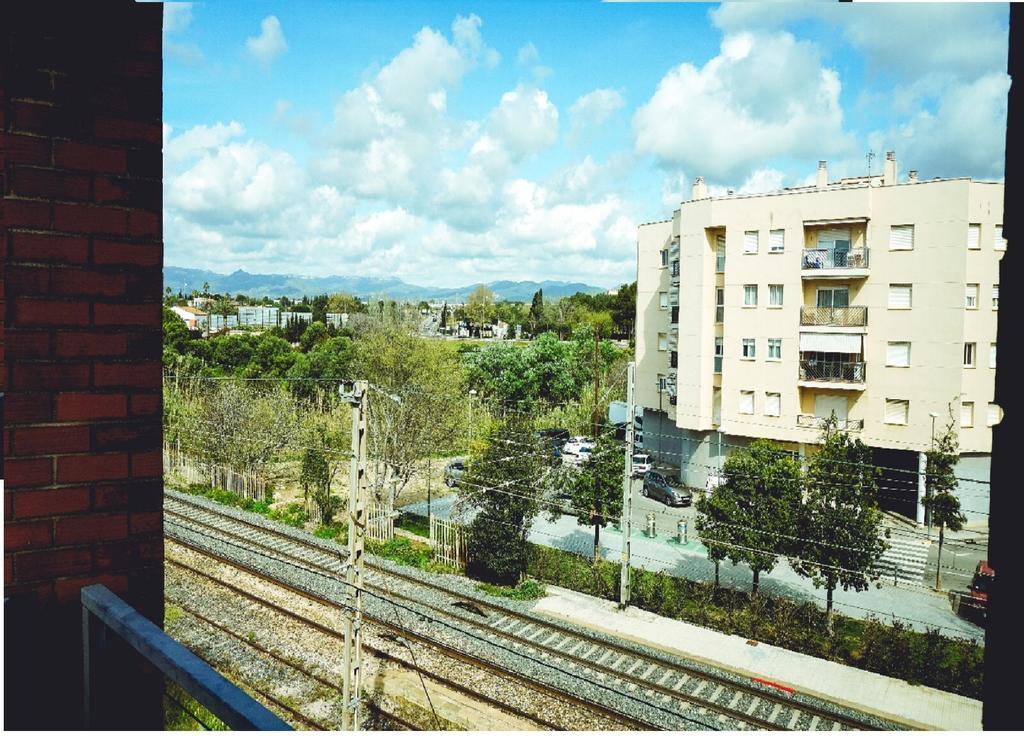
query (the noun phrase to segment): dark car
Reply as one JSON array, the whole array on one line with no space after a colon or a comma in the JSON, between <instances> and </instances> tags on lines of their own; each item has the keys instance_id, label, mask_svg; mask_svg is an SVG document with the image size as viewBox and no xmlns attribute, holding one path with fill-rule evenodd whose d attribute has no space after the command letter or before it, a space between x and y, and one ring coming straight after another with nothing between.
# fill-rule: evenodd
<instances>
[{"instance_id":1,"label":"dark car","mask_svg":"<svg viewBox=\"0 0 1024 736\"><path fill-rule=\"evenodd\" d=\"M690 490L680 487L674 479L670 479L656 471L647 471L643 477L642 495L662 502L670 506L691 506L693 496Z\"/></svg>"},{"instance_id":2,"label":"dark car","mask_svg":"<svg viewBox=\"0 0 1024 736\"><path fill-rule=\"evenodd\" d=\"M455 487L465 471L465 458L456 458L449 463L445 468L444 473L444 483L450 488Z\"/></svg>"}]
</instances>

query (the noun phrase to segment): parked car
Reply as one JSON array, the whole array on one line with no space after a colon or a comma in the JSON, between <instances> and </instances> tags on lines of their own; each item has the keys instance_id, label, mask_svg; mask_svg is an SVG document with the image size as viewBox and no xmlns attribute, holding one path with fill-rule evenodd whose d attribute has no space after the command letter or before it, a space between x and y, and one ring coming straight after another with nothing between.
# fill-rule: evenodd
<instances>
[{"instance_id":1,"label":"parked car","mask_svg":"<svg viewBox=\"0 0 1024 736\"><path fill-rule=\"evenodd\" d=\"M988 595L994 580L994 569L987 563L987 559L978 562L969 589L969 593L960 596L958 615L984 626L988 610Z\"/></svg>"},{"instance_id":2,"label":"parked car","mask_svg":"<svg viewBox=\"0 0 1024 736\"><path fill-rule=\"evenodd\" d=\"M457 486L458 482L461 478L465 471L465 458L455 458L445 467L444 474L444 484L450 488Z\"/></svg>"},{"instance_id":3,"label":"parked car","mask_svg":"<svg viewBox=\"0 0 1024 736\"><path fill-rule=\"evenodd\" d=\"M656 471L648 470L643 477L642 495L662 502L670 506L688 506L692 504L693 497L692 492L688 489L681 487L675 479L670 479Z\"/></svg>"},{"instance_id":4,"label":"parked car","mask_svg":"<svg viewBox=\"0 0 1024 736\"><path fill-rule=\"evenodd\" d=\"M645 453L635 453L632 458L632 468L634 477L641 477L647 472L653 469L652 459L650 455Z\"/></svg>"},{"instance_id":5,"label":"parked car","mask_svg":"<svg viewBox=\"0 0 1024 736\"><path fill-rule=\"evenodd\" d=\"M572 465L579 465L588 460L594 448L594 443L586 437L579 436L571 438L561 449L563 462Z\"/></svg>"}]
</instances>

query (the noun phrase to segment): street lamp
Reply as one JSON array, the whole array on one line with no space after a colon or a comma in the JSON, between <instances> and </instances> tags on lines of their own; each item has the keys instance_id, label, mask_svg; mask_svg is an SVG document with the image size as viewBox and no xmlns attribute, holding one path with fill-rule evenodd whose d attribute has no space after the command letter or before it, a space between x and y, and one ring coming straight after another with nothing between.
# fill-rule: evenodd
<instances>
[{"instance_id":1,"label":"street lamp","mask_svg":"<svg viewBox=\"0 0 1024 736\"><path fill-rule=\"evenodd\" d=\"M469 398L468 403L468 415L469 437L470 446L471 446L473 438L472 405L473 407L473 397L477 395L477 391L475 389L471 389L468 394Z\"/></svg>"}]
</instances>

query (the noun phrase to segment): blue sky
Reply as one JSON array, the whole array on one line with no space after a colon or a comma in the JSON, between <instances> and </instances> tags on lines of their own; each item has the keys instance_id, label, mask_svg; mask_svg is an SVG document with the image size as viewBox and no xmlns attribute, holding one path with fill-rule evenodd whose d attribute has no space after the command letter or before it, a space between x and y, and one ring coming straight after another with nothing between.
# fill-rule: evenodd
<instances>
[{"instance_id":1,"label":"blue sky","mask_svg":"<svg viewBox=\"0 0 1024 736\"><path fill-rule=\"evenodd\" d=\"M498 279L566 279L610 287L635 278L636 225L669 217L698 174L713 190L761 191L805 183L825 158L832 178L866 173L866 153L896 149L901 172L1001 180L1008 78L1005 73L1008 17L1007 4L662 3L590 2L244 2L166 3L164 32L165 242L167 264L227 271L394 276L422 285L455 286Z\"/></svg>"}]
</instances>

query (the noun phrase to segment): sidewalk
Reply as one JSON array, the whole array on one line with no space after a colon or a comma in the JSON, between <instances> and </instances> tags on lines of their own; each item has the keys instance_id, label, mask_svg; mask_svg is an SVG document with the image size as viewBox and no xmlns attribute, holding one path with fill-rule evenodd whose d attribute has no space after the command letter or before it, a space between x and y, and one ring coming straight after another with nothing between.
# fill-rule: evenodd
<instances>
[{"instance_id":1,"label":"sidewalk","mask_svg":"<svg viewBox=\"0 0 1024 736\"><path fill-rule=\"evenodd\" d=\"M724 634L673 619L666 618L632 607L620 612L615 603L548 585L548 596L537 602L535 611L671 653L726 669L745 676L762 678L803 693L905 724L911 728L934 730L977 731L982 730L982 702L923 686L911 685L903 681L761 643L751 647L744 638Z\"/></svg>"}]
</instances>

